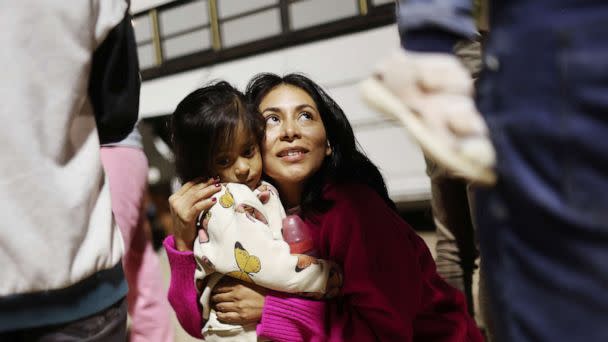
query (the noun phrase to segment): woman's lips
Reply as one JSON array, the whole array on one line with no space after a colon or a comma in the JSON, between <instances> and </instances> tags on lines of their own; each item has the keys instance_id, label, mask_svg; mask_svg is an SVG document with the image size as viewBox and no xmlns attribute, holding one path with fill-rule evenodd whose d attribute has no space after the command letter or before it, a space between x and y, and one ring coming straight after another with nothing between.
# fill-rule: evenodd
<instances>
[{"instance_id":1,"label":"woman's lips","mask_svg":"<svg viewBox=\"0 0 608 342\"><path fill-rule=\"evenodd\" d=\"M308 150L298 147L293 147L295 148L291 148L285 149L280 151L277 155L280 159L289 162L296 162L301 160L304 159L306 153L308 153Z\"/></svg>"}]
</instances>

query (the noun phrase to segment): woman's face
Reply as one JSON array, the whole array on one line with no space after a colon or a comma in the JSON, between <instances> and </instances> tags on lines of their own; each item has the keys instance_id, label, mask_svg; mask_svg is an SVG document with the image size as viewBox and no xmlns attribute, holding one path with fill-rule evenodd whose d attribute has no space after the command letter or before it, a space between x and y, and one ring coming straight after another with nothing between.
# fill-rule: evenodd
<instances>
[{"instance_id":1,"label":"woman's face","mask_svg":"<svg viewBox=\"0 0 608 342\"><path fill-rule=\"evenodd\" d=\"M262 153L264 171L283 190L290 191L286 187L292 186L299 187L320 169L325 157L331 154L331 149L328 145L325 128L315 102L306 91L296 86L281 84L270 91L261 101L259 109L266 121L266 136Z\"/></svg>"}]
</instances>

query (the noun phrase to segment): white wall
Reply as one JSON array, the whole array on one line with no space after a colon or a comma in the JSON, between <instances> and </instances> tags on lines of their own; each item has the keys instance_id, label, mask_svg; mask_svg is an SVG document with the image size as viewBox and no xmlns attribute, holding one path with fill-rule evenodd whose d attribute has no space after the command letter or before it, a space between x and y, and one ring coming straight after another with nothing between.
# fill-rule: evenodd
<instances>
[{"instance_id":1,"label":"white wall","mask_svg":"<svg viewBox=\"0 0 608 342\"><path fill-rule=\"evenodd\" d=\"M394 200L400 202L423 200L430 198L429 182L424 171L425 166L422 154L400 127L366 106L360 99L357 88L357 83L369 75L375 63L392 50L399 47L396 25L391 25L367 31L297 46L169 76L144 82L141 89L140 112L141 117L170 114L181 99L191 91L214 79L224 79L238 87L243 88L251 77L260 72L272 72L280 74L292 72L303 72L325 88L328 92L344 110L353 126L358 140L369 157L379 166L387 181L390 193Z\"/></svg>"},{"instance_id":2,"label":"white wall","mask_svg":"<svg viewBox=\"0 0 608 342\"><path fill-rule=\"evenodd\" d=\"M131 5L130 7L131 13L138 13L142 11L157 7L166 3L168 3L173 1L175 0L133 0L131 1Z\"/></svg>"}]
</instances>

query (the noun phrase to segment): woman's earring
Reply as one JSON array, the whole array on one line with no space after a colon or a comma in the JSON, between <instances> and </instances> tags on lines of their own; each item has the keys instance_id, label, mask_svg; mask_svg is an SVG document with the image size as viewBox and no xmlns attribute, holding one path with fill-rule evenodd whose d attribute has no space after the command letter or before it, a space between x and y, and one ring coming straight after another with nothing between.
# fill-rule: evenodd
<instances>
[{"instance_id":1,"label":"woman's earring","mask_svg":"<svg viewBox=\"0 0 608 342\"><path fill-rule=\"evenodd\" d=\"M333 151L329 140L327 140L326 143L326 156L330 156L331 155Z\"/></svg>"}]
</instances>

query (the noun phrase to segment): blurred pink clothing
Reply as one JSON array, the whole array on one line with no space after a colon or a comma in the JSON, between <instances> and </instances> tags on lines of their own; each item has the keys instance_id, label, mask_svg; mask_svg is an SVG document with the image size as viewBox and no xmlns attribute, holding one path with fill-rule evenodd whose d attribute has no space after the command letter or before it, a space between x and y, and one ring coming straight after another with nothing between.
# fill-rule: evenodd
<instances>
[{"instance_id":1,"label":"blurred pink clothing","mask_svg":"<svg viewBox=\"0 0 608 342\"><path fill-rule=\"evenodd\" d=\"M102 163L109 180L113 212L122 234L125 245L125 254L123 258L123 266L129 287L129 291L127 296L129 313L131 318L130 337L130 342L173 341L174 334L169 314L169 306L161 277L159 260L144 229L145 225L149 224L144 213L143 203L145 190L147 186L148 165L146 156L141 149L132 147L109 146L101 148L101 157Z\"/></svg>"}]
</instances>

